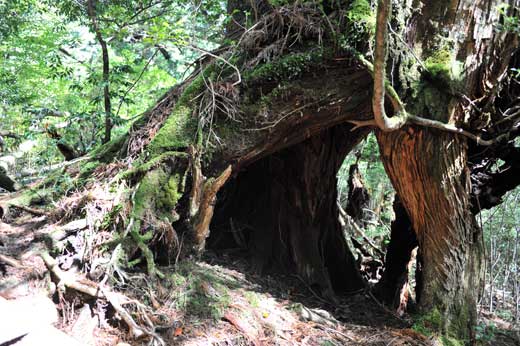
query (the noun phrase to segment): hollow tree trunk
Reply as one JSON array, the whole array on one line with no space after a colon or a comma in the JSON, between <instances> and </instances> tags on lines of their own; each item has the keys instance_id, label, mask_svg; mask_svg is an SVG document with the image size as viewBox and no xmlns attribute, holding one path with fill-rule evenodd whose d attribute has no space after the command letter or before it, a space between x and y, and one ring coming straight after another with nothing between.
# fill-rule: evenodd
<instances>
[{"instance_id":1,"label":"hollow tree trunk","mask_svg":"<svg viewBox=\"0 0 520 346\"><path fill-rule=\"evenodd\" d=\"M230 218L238 225L245 225L249 230L249 247L255 267L259 270L276 269L296 274L312 286L319 288L324 295L329 297L333 295L332 288L337 292L351 291L363 287L354 259L348 248L338 220L337 193L337 171L348 152L366 135L366 131L350 132L349 127L343 125L324 131L297 145L273 154L253 164L240 174L231 188L224 192L222 204L226 206L220 210L220 215L216 217L223 223ZM219 238L214 229L214 237Z\"/></svg>"},{"instance_id":2,"label":"hollow tree trunk","mask_svg":"<svg viewBox=\"0 0 520 346\"><path fill-rule=\"evenodd\" d=\"M465 339L472 338L472 328L476 321L476 299L478 283L481 277L482 251L482 237L473 215L470 210L469 195L469 176L466 166L466 148L465 141L452 135L429 130L408 128L406 132L402 131L394 133L378 133L382 159L388 174L394 185L410 217L415 230L422 258L422 269L423 285L419 294L419 307L435 325L447 334Z\"/></svg>"},{"instance_id":3,"label":"hollow tree trunk","mask_svg":"<svg viewBox=\"0 0 520 346\"><path fill-rule=\"evenodd\" d=\"M408 292L408 284L409 264L412 258L412 252L417 246L417 239L409 218L407 213L398 196L395 197L394 206L395 219L392 223L390 241L385 258L385 269L381 279L376 285L374 289L376 296L386 304L403 311L406 307Z\"/></svg>"}]
</instances>

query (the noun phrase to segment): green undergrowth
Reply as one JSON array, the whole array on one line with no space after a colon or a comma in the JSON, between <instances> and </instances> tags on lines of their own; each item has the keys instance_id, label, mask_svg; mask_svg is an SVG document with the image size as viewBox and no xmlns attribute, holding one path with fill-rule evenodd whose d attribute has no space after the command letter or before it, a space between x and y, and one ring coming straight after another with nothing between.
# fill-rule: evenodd
<instances>
[{"instance_id":1,"label":"green undergrowth","mask_svg":"<svg viewBox=\"0 0 520 346\"><path fill-rule=\"evenodd\" d=\"M172 292L176 310L185 315L191 320L196 320L201 321L207 319L213 320L215 322L221 319L233 301L231 291L242 288L242 284L236 279L219 271L218 268L208 266L208 265L186 260L177 264L177 269L174 273L168 274L164 282L166 287Z\"/></svg>"},{"instance_id":2,"label":"green undergrowth","mask_svg":"<svg viewBox=\"0 0 520 346\"><path fill-rule=\"evenodd\" d=\"M439 310L433 308L429 313L416 317L416 321L412 327L412 329L426 336L434 338L437 340L437 345L442 346L463 346L466 344L462 341L455 337L449 332L447 334L442 332L444 328L443 318Z\"/></svg>"}]
</instances>

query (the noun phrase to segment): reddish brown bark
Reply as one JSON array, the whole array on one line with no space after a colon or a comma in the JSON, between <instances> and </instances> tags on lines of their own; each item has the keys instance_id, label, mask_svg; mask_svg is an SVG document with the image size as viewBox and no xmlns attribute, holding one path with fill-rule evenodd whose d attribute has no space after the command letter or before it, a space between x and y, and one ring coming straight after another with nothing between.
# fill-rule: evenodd
<instances>
[{"instance_id":1,"label":"reddish brown bark","mask_svg":"<svg viewBox=\"0 0 520 346\"><path fill-rule=\"evenodd\" d=\"M472 328L476 321L476 289L481 276L482 247L480 231L470 210L469 193L469 176L466 164L466 149L465 140L446 133L421 129L407 128L407 130L384 134L378 133L382 159L388 174L409 215L416 232L422 258L422 285L418 303L423 312L429 314L435 309L443 316L441 328L443 332L463 338L472 337Z\"/></svg>"}]
</instances>

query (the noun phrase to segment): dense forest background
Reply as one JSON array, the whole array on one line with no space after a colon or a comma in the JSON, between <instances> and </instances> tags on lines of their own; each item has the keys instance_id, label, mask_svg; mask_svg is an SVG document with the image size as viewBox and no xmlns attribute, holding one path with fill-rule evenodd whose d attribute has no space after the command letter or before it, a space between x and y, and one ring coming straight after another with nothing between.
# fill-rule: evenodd
<instances>
[{"instance_id":1,"label":"dense forest background","mask_svg":"<svg viewBox=\"0 0 520 346\"><path fill-rule=\"evenodd\" d=\"M120 170L129 169L124 178L132 181L134 175L142 173L131 168L135 156L119 157L110 163L88 160L106 152L110 145L139 126L139 122L174 86L192 82L194 75L209 58L219 61L220 47L237 44L228 36L229 28L236 24L238 11L229 14L228 2L217 0L125 0L103 1L0 0L0 170L8 183L2 186L2 201L9 199L12 211L2 210L5 222L11 221L24 212L32 217L43 216L61 225L80 217L88 220L89 230L115 232L129 226L121 219L130 215L123 202L107 205L91 203L98 195L81 200L87 190L113 200L121 197L131 184L113 187ZM337 171L337 200L347 241L353 251L357 267L370 288L381 278L393 220L395 191L382 163L376 135L370 134L354 146ZM480 287L473 287L479 294L478 308L480 318L475 330L478 342L493 344L501 330L518 330L520 323L520 187L503 195L501 204L477 214L477 223L482 228L485 247L485 275ZM366 41L366 49L371 54L373 47L372 36L375 29L375 3L367 0L355 0L344 6L348 19L353 22L343 39ZM181 263L171 277L178 300L200 290L199 282L191 288L190 281L203 277L202 284L216 280L206 278L208 271L205 265ZM177 310L196 310L199 322L204 314L219 321L232 299L225 295L185 304ZM509 15L512 6L504 3L498 5L502 18L492 30L520 34L519 16ZM91 253L90 263L104 252L112 254L118 249L117 238L96 236L87 248ZM154 285L144 278L140 288L128 288L122 283L126 276L117 264L111 262L114 287L124 288L138 296ZM125 265L129 271L151 269L139 256L128 257ZM258 14L246 11L239 14L247 28L254 28ZM402 319L402 307L385 307L372 297L391 318ZM512 84L520 84L520 66L506 69ZM431 324L414 323L412 331L430 336ZM205 145L219 147L220 132L212 137L211 123ZM132 314L142 325L148 323L144 317L148 309L137 307ZM61 305L65 323L72 323L75 309ZM300 6L302 1L269 1L274 6ZM259 305L259 293L247 292L247 299L251 305ZM415 285L415 260L411 261L409 275L410 287ZM497 159L487 168L498 173L505 161ZM159 130L151 125L141 136L153 137ZM105 180L113 185L96 191L96 183ZM315 6L325 14L329 2L324 1ZM226 92L232 88L230 81L217 84ZM175 324L174 337L182 337L183 329ZM283 76L291 75L293 66L287 63ZM317 343L323 345L348 344L348 337L339 343ZM154 332L146 332L153 342L159 342ZM313 287L309 286L307 296L315 296ZM519 109L518 97L510 109ZM47 214L54 209L59 210L59 216ZM520 142L516 137L512 145L518 149ZM236 225L232 227L249 227L244 223ZM152 298L146 305L156 305ZM70 251L65 247L59 256ZM249 334L237 326L250 340ZM219 107L231 107L224 102ZM69 171L75 164L78 170ZM415 295L410 289L411 301ZM208 311L202 305L211 305Z\"/></svg>"}]
</instances>

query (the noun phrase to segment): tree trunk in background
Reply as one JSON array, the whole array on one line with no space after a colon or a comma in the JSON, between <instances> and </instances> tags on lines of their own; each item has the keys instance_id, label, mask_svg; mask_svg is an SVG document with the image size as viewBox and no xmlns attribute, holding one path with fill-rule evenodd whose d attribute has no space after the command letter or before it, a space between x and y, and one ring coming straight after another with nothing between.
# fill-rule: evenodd
<instances>
[{"instance_id":1,"label":"tree trunk in background","mask_svg":"<svg viewBox=\"0 0 520 346\"><path fill-rule=\"evenodd\" d=\"M103 80L103 94L105 114L105 131L103 140L103 144L111 141L112 119L111 102L109 86L110 80L110 70L108 50L107 44L103 37L98 24L96 10L95 0L87 0L87 8L88 16L90 17L93 30L100 45L102 52Z\"/></svg>"},{"instance_id":2,"label":"tree trunk in background","mask_svg":"<svg viewBox=\"0 0 520 346\"><path fill-rule=\"evenodd\" d=\"M384 303L397 309L401 312L405 311L408 298L408 285L409 265L412 258L412 252L417 246L417 239L409 218L407 213L397 195L394 201L394 207L395 219L392 223L390 241L385 258L384 272L381 279L376 285L374 289L376 296Z\"/></svg>"},{"instance_id":3,"label":"tree trunk in background","mask_svg":"<svg viewBox=\"0 0 520 346\"><path fill-rule=\"evenodd\" d=\"M358 164L356 163L351 165L349 169L348 188L348 196L347 205L344 211L361 227L365 227L368 220L366 209L370 209L370 201L371 197L363 182L363 178L359 170ZM369 217L372 217L371 213Z\"/></svg>"},{"instance_id":4,"label":"tree trunk in background","mask_svg":"<svg viewBox=\"0 0 520 346\"><path fill-rule=\"evenodd\" d=\"M393 133L378 133L377 137L381 148L381 156L388 174L409 215L416 233L422 259L422 269L423 285L419 294L418 306L435 328L440 328L444 333L466 339L472 339L473 327L476 322L477 287L482 275L482 235L470 210L469 195L469 176L466 164L466 147L465 140L446 133L422 129L409 129Z\"/></svg>"},{"instance_id":5,"label":"tree trunk in background","mask_svg":"<svg viewBox=\"0 0 520 346\"><path fill-rule=\"evenodd\" d=\"M349 126L341 125L325 131L297 145L273 154L249 166L221 195L221 206L217 205L216 223L222 223L221 229L229 229L225 220L232 219L235 225L245 225L249 230L249 249L253 257L254 266L260 271L272 269L296 274L327 296L333 296L332 288L337 292L351 291L364 287L361 278L357 270L353 256L347 246L338 218L339 213L337 205L337 173L346 155L366 134L365 130L352 133ZM218 227L213 228L213 238L218 238Z\"/></svg>"}]
</instances>

